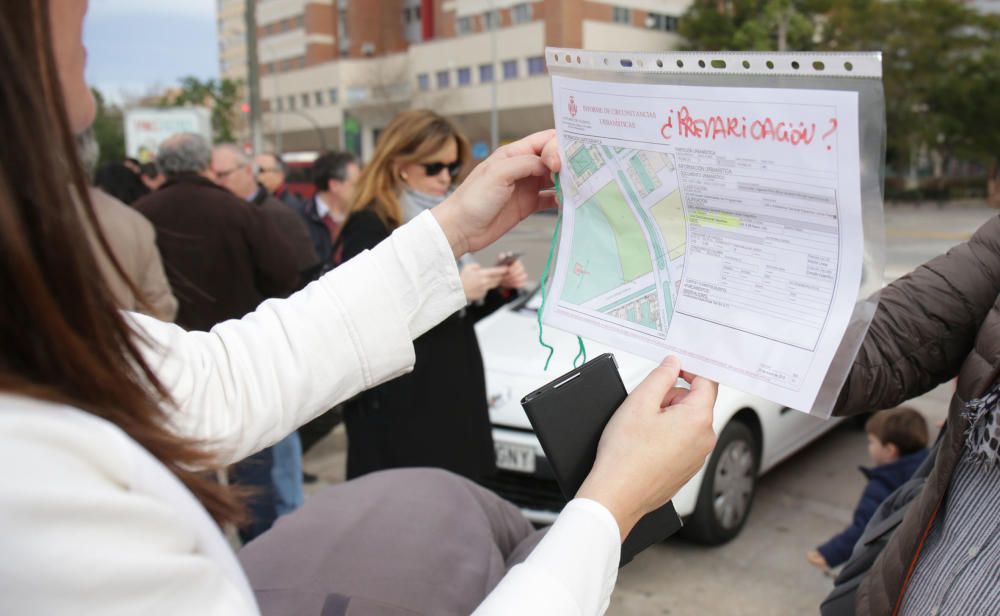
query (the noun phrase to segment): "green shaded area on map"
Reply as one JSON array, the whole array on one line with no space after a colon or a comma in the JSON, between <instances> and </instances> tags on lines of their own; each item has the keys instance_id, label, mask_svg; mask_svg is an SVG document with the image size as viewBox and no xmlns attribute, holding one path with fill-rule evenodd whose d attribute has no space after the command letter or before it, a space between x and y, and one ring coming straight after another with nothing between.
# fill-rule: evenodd
<instances>
[{"instance_id":1,"label":"green shaded area on map","mask_svg":"<svg viewBox=\"0 0 1000 616\"><path fill-rule=\"evenodd\" d=\"M673 284L667 263L667 254L660 241L662 237L656 224L642 207L640 202L623 172L619 171L618 175L622 184L626 189L632 202L635 206L643 225L647 228L648 234L656 256L657 268L660 274L665 314L668 320L672 318L673 308L672 288Z\"/></svg>"},{"instance_id":2,"label":"green shaded area on map","mask_svg":"<svg viewBox=\"0 0 1000 616\"><path fill-rule=\"evenodd\" d=\"M684 255L686 246L686 229L680 192L675 190L651 207L650 212L653 216L656 223L669 248L669 257L672 262Z\"/></svg>"},{"instance_id":3,"label":"green shaded area on map","mask_svg":"<svg viewBox=\"0 0 1000 616\"><path fill-rule=\"evenodd\" d=\"M598 168L598 163L593 158L587 147L580 147L570 158L570 164L574 174L578 177L582 177L587 174L595 172Z\"/></svg>"},{"instance_id":4,"label":"green shaded area on map","mask_svg":"<svg viewBox=\"0 0 1000 616\"><path fill-rule=\"evenodd\" d=\"M612 181L608 183L577 209L570 267L563 292L563 299L573 304L582 304L625 283L652 272L652 263L642 230L632 213L617 183Z\"/></svg>"},{"instance_id":5,"label":"green shaded area on map","mask_svg":"<svg viewBox=\"0 0 1000 616\"><path fill-rule=\"evenodd\" d=\"M666 252L658 240L656 231L647 214L640 205L640 201L634 192L631 185L623 172L619 171L618 175L621 182L621 185L625 187L631 201L639 213L640 217L645 224L650 235L656 256L658 269L662 270L666 270ZM628 210L626 205L626 209L629 213L629 219L636 223L634 216L631 215L631 210ZM645 238L640 233L640 237L645 244Z\"/></svg>"},{"instance_id":6,"label":"green shaded area on map","mask_svg":"<svg viewBox=\"0 0 1000 616\"><path fill-rule=\"evenodd\" d=\"M636 173L645 190L646 194L650 193L656 189L656 185L653 179L649 174L641 157L637 154L629 159L629 163L631 167Z\"/></svg>"}]
</instances>

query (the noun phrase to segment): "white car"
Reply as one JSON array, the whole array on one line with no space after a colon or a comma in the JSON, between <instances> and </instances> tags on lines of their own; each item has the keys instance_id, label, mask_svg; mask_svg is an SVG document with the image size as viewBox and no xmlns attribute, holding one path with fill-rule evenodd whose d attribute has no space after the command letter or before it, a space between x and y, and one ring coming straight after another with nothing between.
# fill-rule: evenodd
<instances>
[{"instance_id":1,"label":"white car","mask_svg":"<svg viewBox=\"0 0 1000 616\"><path fill-rule=\"evenodd\" d=\"M547 351L539 345L537 317L540 295L537 290L477 323L476 329L484 361L493 434L499 472L487 485L522 509L528 518L537 523L551 523L566 502L560 493L540 445L521 406L521 397L570 370L579 345L574 335L546 326L544 340L557 349L547 372L543 370ZM836 425L838 420L825 421L722 385L716 404L713 423L719 440L704 468L676 494L672 503L685 521L684 535L696 541L714 546L737 537L749 514L759 476ZM655 362L585 339L588 358L607 352L614 353L625 387L630 391L654 368Z\"/></svg>"}]
</instances>

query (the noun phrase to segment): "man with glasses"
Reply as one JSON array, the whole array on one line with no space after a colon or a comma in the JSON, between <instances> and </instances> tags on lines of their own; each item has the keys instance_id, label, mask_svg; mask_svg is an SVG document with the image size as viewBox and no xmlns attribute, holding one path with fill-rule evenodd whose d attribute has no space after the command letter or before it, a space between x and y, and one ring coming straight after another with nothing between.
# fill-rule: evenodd
<instances>
[{"instance_id":1,"label":"man with glasses","mask_svg":"<svg viewBox=\"0 0 1000 616\"><path fill-rule=\"evenodd\" d=\"M257 168L257 180L272 195L278 200L287 206L295 208L301 208L301 198L289 189L286 183L287 177L287 169L282 159L276 153L263 153L254 157L254 163Z\"/></svg>"},{"instance_id":2,"label":"man with glasses","mask_svg":"<svg viewBox=\"0 0 1000 616\"><path fill-rule=\"evenodd\" d=\"M299 289L314 279L319 270L319 260L314 248L306 226L294 212L272 196L262 182L259 182L260 172L255 176L253 163L240 147L234 144L220 144L213 148L211 166L218 183L240 198L256 206L269 217L276 228L286 237L292 250L292 255L300 272Z\"/></svg>"}]
</instances>

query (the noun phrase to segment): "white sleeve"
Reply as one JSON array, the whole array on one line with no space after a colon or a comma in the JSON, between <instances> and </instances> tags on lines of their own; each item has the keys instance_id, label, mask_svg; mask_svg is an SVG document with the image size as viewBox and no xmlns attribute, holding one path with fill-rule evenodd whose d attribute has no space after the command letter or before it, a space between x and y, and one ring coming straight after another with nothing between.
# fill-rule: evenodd
<instances>
[{"instance_id":1,"label":"white sleeve","mask_svg":"<svg viewBox=\"0 0 1000 616\"><path fill-rule=\"evenodd\" d=\"M606 611L616 581L620 556L620 531L614 518L604 506L592 500L578 498L569 502L549 531L524 562L511 569L475 612L475 616L507 615L588 616L602 614Z\"/></svg>"},{"instance_id":2,"label":"white sleeve","mask_svg":"<svg viewBox=\"0 0 1000 616\"><path fill-rule=\"evenodd\" d=\"M427 212L397 230L377 247L354 258L287 299L265 301L256 311L243 318L219 324L209 332L192 332L140 315L129 315L150 342L148 357L151 366L172 395L178 409L170 411L173 425L179 433L208 442L223 462L238 460L276 442L315 416L359 392L411 370L415 360L412 340L464 306L465 297L451 248L432 214Z\"/></svg>"},{"instance_id":3,"label":"white sleeve","mask_svg":"<svg viewBox=\"0 0 1000 616\"><path fill-rule=\"evenodd\" d=\"M168 484L172 482L178 498L172 501L139 490L144 486L134 484L136 465L130 451L149 456L112 426L88 414L32 402L27 410L14 411L5 407L0 415L0 465L7 470L2 474L0 494L0 614L17 614L130 616L140 614L257 615L250 588L243 589L219 562L206 553L196 526L184 512L191 508L204 519L201 526L219 534L205 511L166 468L155 474ZM220 549L230 549L219 535Z\"/></svg>"}]
</instances>

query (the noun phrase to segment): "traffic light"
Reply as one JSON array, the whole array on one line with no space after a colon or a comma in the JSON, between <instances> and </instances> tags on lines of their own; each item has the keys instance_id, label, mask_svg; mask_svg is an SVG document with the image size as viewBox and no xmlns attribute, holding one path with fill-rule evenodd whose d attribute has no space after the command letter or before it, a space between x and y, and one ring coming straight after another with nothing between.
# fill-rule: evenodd
<instances>
[{"instance_id":1,"label":"traffic light","mask_svg":"<svg viewBox=\"0 0 1000 616\"><path fill-rule=\"evenodd\" d=\"M244 114L248 114L250 111L250 104L247 102L245 102L241 104L241 110Z\"/></svg>"}]
</instances>

